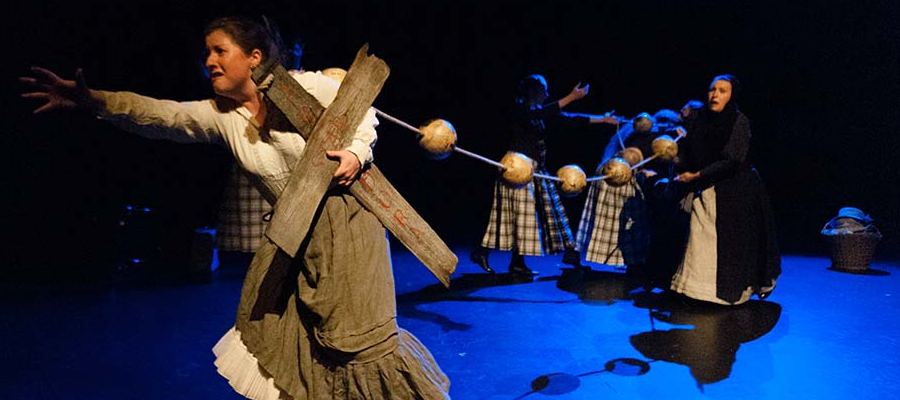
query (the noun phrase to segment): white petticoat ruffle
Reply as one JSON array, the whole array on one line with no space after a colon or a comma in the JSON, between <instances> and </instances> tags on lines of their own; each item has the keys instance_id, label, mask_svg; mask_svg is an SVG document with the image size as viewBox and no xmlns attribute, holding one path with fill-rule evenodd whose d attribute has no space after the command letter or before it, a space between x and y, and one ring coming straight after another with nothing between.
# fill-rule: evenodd
<instances>
[{"instance_id":1,"label":"white petticoat ruffle","mask_svg":"<svg viewBox=\"0 0 900 400\"><path fill-rule=\"evenodd\" d=\"M261 368L256 357L252 355L242 341L240 332L233 327L225 333L212 350L216 357L215 364L219 374L226 378L236 392L250 399L257 400L292 400L291 396L277 388L271 375Z\"/></svg>"}]
</instances>

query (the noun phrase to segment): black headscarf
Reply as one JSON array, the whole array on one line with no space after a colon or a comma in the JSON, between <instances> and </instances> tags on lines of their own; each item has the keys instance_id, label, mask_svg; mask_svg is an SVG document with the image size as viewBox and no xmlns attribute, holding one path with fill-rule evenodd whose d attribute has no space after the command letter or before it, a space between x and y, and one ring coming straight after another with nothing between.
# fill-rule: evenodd
<instances>
[{"instance_id":1,"label":"black headscarf","mask_svg":"<svg viewBox=\"0 0 900 400\"><path fill-rule=\"evenodd\" d=\"M711 111L708 104L700 110L696 118L691 125L685 144L685 161L687 165L687 170L696 172L718 160L724 148L730 137L739 113L737 102L740 92L740 84L736 77L729 75L721 75L714 78L712 83L721 80L729 81L732 86L732 96L721 112Z\"/></svg>"}]
</instances>

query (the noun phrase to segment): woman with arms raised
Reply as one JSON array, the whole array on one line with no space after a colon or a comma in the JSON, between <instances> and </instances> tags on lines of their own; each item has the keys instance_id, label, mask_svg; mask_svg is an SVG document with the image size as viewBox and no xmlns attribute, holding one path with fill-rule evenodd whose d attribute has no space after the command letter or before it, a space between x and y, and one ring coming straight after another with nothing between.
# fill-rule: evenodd
<instances>
[{"instance_id":1,"label":"woman with arms raised","mask_svg":"<svg viewBox=\"0 0 900 400\"><path fill-rule=\"evenodd\" d=\"M397 326L394 285L388 244L382 224L350 195L347 188L355 179L364 163L371 162L377 122L373 110L369 110L348 148L327 152L328 157L341 162L334 176L335 187L329 191L296 260L279 251L272 265L248 271L260 287L244 288L244 293L255 292L259 297L242 296L240 310L250 310L251 333L231 328L214 348L220 373L244 396L255 399L448 399L449 382L426 348L413 335ZM180 102L155 99L126 92L108 92L89 89L78 71L76 81L64 80L46 69L33 68L34 76L20 79L36 88L22 96L46 101L35 112L40 113L57 109L86 109L140 136L184 142L209 142L229 148L239 165L249 173L269 203L275 203L303 152L306 142L264 98L251 78L251 70L269 59L281 61L278 34L265 25L249 19L228 17L215 20L206 27L207 66L216 98L208 100ZM337 95L337 83L320 73L298 72L292 76L326 108Z\"/></svg>"}]
</instances>

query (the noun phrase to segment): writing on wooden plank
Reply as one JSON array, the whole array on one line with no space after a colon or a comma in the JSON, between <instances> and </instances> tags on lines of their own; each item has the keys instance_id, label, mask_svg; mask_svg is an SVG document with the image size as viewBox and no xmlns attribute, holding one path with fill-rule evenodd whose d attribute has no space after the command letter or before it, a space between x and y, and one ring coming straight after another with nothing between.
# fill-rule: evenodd
<instances>
[{"instance_id":1,"label":"writing on wooden plank","mask_svg":"<svg viewBox=\"0 0 900 400\"><path fill-rule=\"evenodd\" d=\"M445 286L449 286L450 276L455 270L458 260L456 256L424 220L400 194L395 189L376 166L372 165L351 188L351 192L361 204L375 214L390 232L420 260Z\"/></svg>"},{"instance_id":2,"label":"writing on wooden plank","mask_svg":"<svg viewBox=\"0 0 900 400\"><path fill-rule=\"evenodd\" d=\"M276 203L273 216L266 230L266 235L284 251L293 257L311 228L313 217L329 186L338 164L325 156L326 150L342 149L342 144L351 138L389 75L389 68L382 60L366 54L367 47L362 47L347 74L348 81L341 85L335 99L329 107L324 110L309 136L304 154L295 167L286 187ZM295 113L282 109L282 113L290 115ZM275 87L282 87L277 82Z\"/></svg>"}]
</instances>

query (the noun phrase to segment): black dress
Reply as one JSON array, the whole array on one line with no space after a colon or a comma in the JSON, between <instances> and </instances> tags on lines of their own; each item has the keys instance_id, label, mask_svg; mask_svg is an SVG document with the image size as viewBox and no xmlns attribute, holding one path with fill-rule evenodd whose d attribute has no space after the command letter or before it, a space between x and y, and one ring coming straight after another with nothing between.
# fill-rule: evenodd
<instances>
[{"instance_id":1,"label":"black dress","mask_svg":"<svg viewBox=\"0 0 900 400\"><path fill-rule=\"evenodd\" d=\"M724 304L737 304L746 302L753 293L766 293L772 290L780 273L780 260L769 200L762 182L751 163L749 120L730 103L722 112L716 113L703 109L681 145L686 171L700 171L700 177L686 185L693 195L689 236L685 255L672 281L671 289L695 299Z\"/></svg>"}]
</instances>

